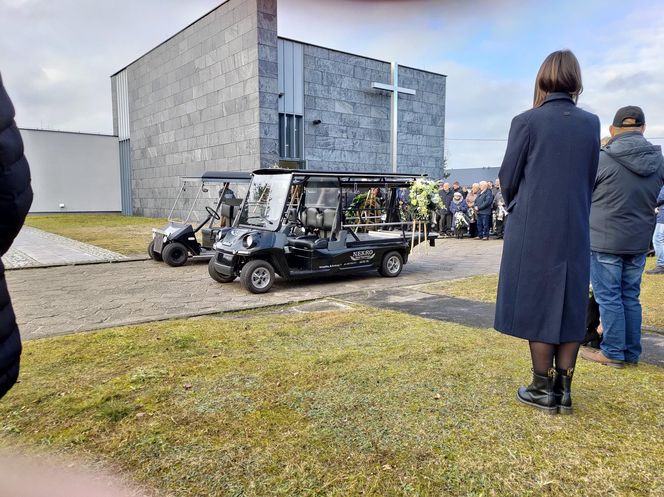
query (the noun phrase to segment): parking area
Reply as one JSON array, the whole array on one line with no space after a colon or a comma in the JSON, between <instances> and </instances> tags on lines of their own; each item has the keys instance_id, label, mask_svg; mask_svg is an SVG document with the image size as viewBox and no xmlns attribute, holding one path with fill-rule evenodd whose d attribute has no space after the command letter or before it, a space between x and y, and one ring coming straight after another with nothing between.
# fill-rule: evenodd
<instances>
[{"instance_id":1,"label":"parking area","mask_svg":"<svg viewBox=\"0 0 664 497\"><path fill-rule=\"evenodd\" d=\"M436 281L498 272L502 243L498 241L452 240L438 240L436 248L418 247L398 279L383 278L372 272L360 275L293 282L278 280L270 293L262 295L249 294L236 282L229 284L219 284L208 277L206 263L197 263L178 268L171 268L161 263L145 261L7 271L6 275L19 324L24 340L170 318L185 317L228 311L233 311L355 293L360 291L390 289L396 294L404 287Z\"/></svg>"}]
</instances>

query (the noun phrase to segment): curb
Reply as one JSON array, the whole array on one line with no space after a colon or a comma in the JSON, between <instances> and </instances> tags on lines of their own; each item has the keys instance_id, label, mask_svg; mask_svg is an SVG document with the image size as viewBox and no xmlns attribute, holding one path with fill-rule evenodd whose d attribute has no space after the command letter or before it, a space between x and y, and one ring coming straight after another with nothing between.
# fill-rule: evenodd
<instances>
[{"instance_id":1,"label":"curb","mask_svg":"<svg viewBox=\"0 0 664 497\"><path fill-rule=\"evenodd\" d=\"M650 326L642 326L642 331L646 331L652 333L658 334L660 335L664 335L664 329L659 328Z\"/></svg>"},{"instance_id":2,"label":"curb","mask_svg":"<svg viewBox=\"0 0 664 497\"><path fill-rule=\"evenodd\" d=\"M291 301L281 304L258 304L240 309L234 309L225 311L221 310L214 310L198 311L174 314L166 316L154 318L148 318L133 320L127 320L110 325L102 323L85 329L74 330L50 334L42 337L22 337L22 340L29 341L45 340L50 338L57 337L98 332L122 327L135 326L158 322L185 320L199 317L220 316L236 314L243 312L247 312L276 307L285 307L322 300L320 298L302 298L304 299ZM323 297L323 299L328 299L333 300L333 297Z\"/></svg>"},{"instance_id":3,"label":"curb","mask_svg":"<svg viewBox=\"0 0 664 497\"><path fill-rule=\"evenodd\" d=\"M84 266L91 265L112 264L132 262L138 262L152 260L147 256L141 256L139 257L130 257L114 260L106 260L84 261L68 263L50 264L35 265L9 268L10 267L5 267L5 271L16 271L36 269L44 269L62 267Z\"/></svg>"}]
</instances>

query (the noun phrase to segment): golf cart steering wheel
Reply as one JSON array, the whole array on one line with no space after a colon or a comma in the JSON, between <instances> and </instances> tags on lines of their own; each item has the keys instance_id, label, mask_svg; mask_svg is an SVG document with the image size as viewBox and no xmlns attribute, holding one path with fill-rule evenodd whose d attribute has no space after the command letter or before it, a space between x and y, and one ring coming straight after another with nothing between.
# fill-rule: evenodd
<instances>
[{"instance_id":1,"label":"golf cart steering wheel","mask_svg":"<svg viewBox=\"0 0 664 497\"><path fill-rule=\"evenodd\" d=\"M207 211L211 218L212 218L215 220L220 220L221 218L219 214L213 209L209 206L205 206L205 210Z\"/></svg>"}]
</instances>

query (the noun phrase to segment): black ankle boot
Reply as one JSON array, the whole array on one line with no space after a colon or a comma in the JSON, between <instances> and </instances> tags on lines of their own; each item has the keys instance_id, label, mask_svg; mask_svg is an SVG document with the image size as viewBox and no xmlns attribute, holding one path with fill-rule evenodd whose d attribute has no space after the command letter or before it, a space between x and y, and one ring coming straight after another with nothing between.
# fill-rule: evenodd
<instances>
[{"instance_id":1,"label":"black ankle boot","mask_svg":"<svg viewBox=\"0 0 664 497\"><path fill-rule=\"evenodd\" d=\"M549 414L556 414L558 409L554 392L555 371L552 367L546 376L537 374L533 372L533 379L531 384L527 387L519 387L517 394L517 399L523 403L539 409Z\"/></svg>"},{"instance_id":2,"label":"black ankle boot","mask_svg":"<svg viewBox=\"0 0 664 497\"><path fill-rule=\"evenodd\" d=\"M556 376L554 384L554 392L559 414L572 414L573 410L572 408L571 385L574 369L573 367L566 370L556 368Z\"/></svg>"}]
</instances>

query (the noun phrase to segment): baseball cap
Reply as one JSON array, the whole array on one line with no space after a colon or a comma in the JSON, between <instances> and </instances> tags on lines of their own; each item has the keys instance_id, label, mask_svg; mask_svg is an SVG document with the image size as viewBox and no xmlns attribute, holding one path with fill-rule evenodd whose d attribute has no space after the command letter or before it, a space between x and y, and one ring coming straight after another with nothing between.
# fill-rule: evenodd
<instances>
[{"instance_id":1,"label":"baseball cap","mask_svg":"<svg viewBox=\"0 0 664 497\"><path fill-rule=\"evenodd\" d=\"M634 127L642 127L645 123L645 117L643 111L640 107L636 106L627 106L621 108L617 111L613 120L613 126L621 128ZM622 124L627 119L634 119L635 123L633 124Z\"/></svg>"}]
</instances>

